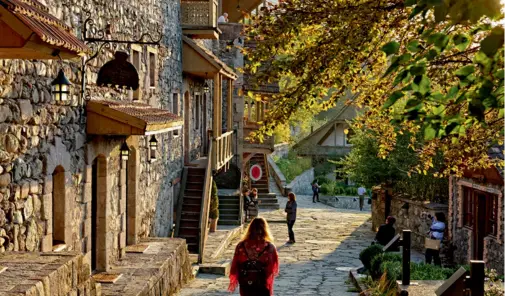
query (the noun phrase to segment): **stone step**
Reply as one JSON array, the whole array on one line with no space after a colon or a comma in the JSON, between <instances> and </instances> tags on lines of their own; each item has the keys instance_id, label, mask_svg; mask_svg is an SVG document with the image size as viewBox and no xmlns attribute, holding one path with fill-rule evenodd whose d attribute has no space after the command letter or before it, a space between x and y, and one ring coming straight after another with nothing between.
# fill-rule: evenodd
<instances>
[{"instance_id":1,"label":"stone step","mask_svg":"<svg viewBox=\"0 0 505 296\"><path fill-rule=\"evenodd\" d=\"M227 209L223 208L225 209L219 209L219 213L222 214L233 214L237 215L239 214L239 210L238 208L236 209Z\"/></svg>"},{"instance_id":2,"label":"stone step","mask_svg":"<svg viewBox=\"0 0 505 296\"><path fill-rule=\"evenodd\" d=\"M229 274L230 269L231 265L231 260L226 260L224 263L202 264L199 265L199 273L213 274L220 275L228 276Z\"/></svg>"},{"instance_id":3,"label":"stone step","mask_svg":"<svg viewBox=\"0 0 505 296\"><path fill-rule=\"evenodd\" d=\"M279 204L260 204L259 207L261 209L278 209L280 208Z\"/></svg>"},{"instance_id":4,"label":"stone step","mask_svg":"<svg viewBox=\"0 0 505 296\"><path fill-rule=\"evenodd\" d=\"M225 220L219 219L218 221L218 225L240 225L240 219L237 218L237 220Z\"/></svg>"}]
</instances>

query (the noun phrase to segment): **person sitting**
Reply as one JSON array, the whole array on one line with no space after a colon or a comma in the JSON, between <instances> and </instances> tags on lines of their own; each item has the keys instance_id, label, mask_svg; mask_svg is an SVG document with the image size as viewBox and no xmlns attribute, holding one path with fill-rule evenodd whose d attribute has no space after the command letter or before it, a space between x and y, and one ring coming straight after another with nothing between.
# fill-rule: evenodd
<instances>
[{"instance_id":1,"label":"person sitting","mask_svg":"<svg viewBox=\"0 0 505 296\"><path fill-rule=\"evenodd\" d=\"M394 238L396 232L394 227L393 226L396 221L395 217L389 216L388 216L384 224L380 226L376 235L375 240L374 242L379 244L385 246ZM391 249L394 250L394 248Z\"/></svg>"},{"instance_id":2,"label":"person sitting","mask_svg":"<svg viewBox=\"0 0 505 296\"><path fill-rule=\"evenodd\" d=\"M217 21L219 23L227 23L228 21L228 15L225 11L225 13L222 13L224 14L220 16Z\"/></svg>"}]
</instances>

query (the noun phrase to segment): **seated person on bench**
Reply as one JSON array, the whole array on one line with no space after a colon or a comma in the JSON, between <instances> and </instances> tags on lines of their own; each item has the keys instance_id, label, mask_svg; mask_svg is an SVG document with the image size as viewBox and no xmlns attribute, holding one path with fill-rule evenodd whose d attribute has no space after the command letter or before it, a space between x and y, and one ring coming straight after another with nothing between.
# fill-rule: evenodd
<instances>
[{"instance_id":1,"label":"seated person on bench","mask_svg":"<svg viewBox=\"0 0 505 296\"><path fill-rule=\"evenodd\" d=\"M389 216L388 216L386 220L386 223L380 226L376 235L374 242L379 244L385 246L395 237L395 229L393 226L396 221L395 217ZM392 252L396 249L393 245Z\"/></svg>"}]
</instances>

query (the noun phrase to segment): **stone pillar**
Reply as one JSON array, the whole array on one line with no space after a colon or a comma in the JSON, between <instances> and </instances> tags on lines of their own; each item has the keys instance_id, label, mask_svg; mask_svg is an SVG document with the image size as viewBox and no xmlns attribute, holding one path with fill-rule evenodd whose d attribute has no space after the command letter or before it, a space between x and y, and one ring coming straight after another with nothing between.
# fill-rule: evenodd
<instances>
[{"instance_id":1,"label":"stone pillar","mask_svg":"<svg viewBox=\"0 0 505 296\"><path fill-rule=\"evenodd\" d=\"M121 159L121 157L119 158L120 164L120 185L119 183L120 192L118 201L119 205L118 205L120 220L120 227L118 240L119 244L119 255L121 259L125 255L126 239L126 212L127 202L126 204L127 196L127 189L126 184L127 172L126 168L127 164L127 161Z\"/></svg>"},{"instance_id":2,"label":"stone pillar","mask_svg":"<svg viewBox=\"0 0 505 296\"><path fill-rule=\"evenodd\" d=\"M127 201L126 205L127 209L127 228L126 226L127 234L127 245L132 245L138 243L138 228L139 226L137 220L138 215L137 206L137 198L136 200L138 189L138 174L140 166L140 156L136 149L132 147L131 150L129 159L127 163L128 167L128 172Z\"/></svg>"}]
</instances>

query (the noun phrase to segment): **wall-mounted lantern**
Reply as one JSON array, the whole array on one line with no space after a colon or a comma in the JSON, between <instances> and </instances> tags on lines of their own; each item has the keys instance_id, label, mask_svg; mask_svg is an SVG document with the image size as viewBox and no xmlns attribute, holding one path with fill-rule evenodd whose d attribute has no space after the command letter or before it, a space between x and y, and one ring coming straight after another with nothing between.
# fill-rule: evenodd
<instances>
[{"instance_id":1,"label":"wall-mounted lantern","mask_svg":"<svg viewBox=\"0 0 505 296\"><path fill-rule=\"evenodd\" d=\"M210 87L207 81L205 81L203 89L205 93L209 93L210 91ZM207 73L206 71L206 75L207 77Z\"/></svg>"},{"instance_id":2,"label":"wall-mounted lantern","mask_svg":"<svg viewBox=\"0 0 505 296\"><path fill-rule=\"evenodd\" d=\"M126 161L129 159L129 155L130 151L126 142L123 142L123 143L120 148L120 152L121 160Z\"/></svg>"},{"instance_id":3,"label":"wall-mounted lantern","mask_svg":"<svg viewBox=\"0 0 505 296\"><path fill-rule=\"evenodd\" d=\"M70 82L65 75L62 69L60 69L60 70L57 77L53 80L51 84L52 86L52 93L55 100L56 101L67 101L70 91L70 87L71 83Z\"/></svg>"},{"instance_id":4,"label":"wall-mounted lantern","mask_svg":"<svg viewBox=\"0 0 505 296\"><path fill-rule=\"evenodd\" d=\"M151 151L150 156L151 161L154 160L156 160L156 154L158 141L156 139L154 135L153 135L149 141L150 151Z\"/></svg>"}]
</instances>

